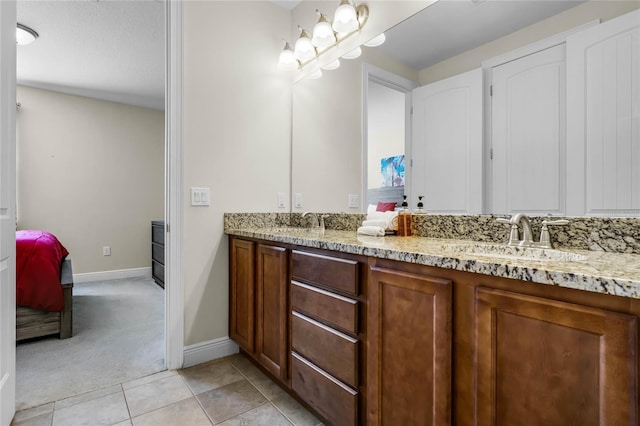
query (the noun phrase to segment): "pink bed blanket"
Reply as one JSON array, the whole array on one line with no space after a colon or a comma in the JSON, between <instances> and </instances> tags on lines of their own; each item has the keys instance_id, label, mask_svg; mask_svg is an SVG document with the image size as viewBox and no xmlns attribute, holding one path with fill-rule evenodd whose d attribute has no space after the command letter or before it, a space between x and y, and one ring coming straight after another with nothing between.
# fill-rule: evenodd
<instances>
[{"instance_id":1,"label":"pink bed blanket","mask_svg":"<svg viewBox=\"0 0 640 426\"><path fill-rule=\"evenodd\" d=\"M60 277L61 263L68 254L67 250L53 234L44 231L32 230L16 231L16 305L52 312L62 311L64 307L64 300Z\"/></svg>"}]
</instances>

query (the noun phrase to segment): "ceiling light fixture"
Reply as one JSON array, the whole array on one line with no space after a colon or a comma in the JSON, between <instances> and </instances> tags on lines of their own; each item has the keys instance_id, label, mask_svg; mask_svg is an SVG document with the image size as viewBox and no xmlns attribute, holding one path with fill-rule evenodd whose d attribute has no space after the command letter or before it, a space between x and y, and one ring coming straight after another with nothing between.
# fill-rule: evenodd
<instances>
[{"instance_id":1,"label":"ceiling light fixture","mask_svg":"<svg viewBox=\"0 0 640 426\"><path fill-rule=\"evenodd\" d=\"M317 24L313 27L312 36L299 26L300 36L296 42L293 51L287 41L279 56L278 69L291 71L302 68L330 49L337 46L343 41L360 30L368 20L369 12L368 7L363 4L356 6L349 0L341 0L340 4L334 14L334 18L331 24L326 15L316 10L319 17ZM381 45L384 41L384 33L364 44L371 47ZM361 53L361 48L357 47L342 57L346 59L357 58ZM337 59L321 68L332 71L341 65ZM321 73L313 73L315 78L319 77Z\"/></svg>"},{"instance_id":2,"label":"ceiling light fixture","mask_svg":"<svg viewBox=\"0 0 640 426\"><path fill-rule=\"evenodd\" d=\"M39 37L38 33L34 30L24 25L17 23L16 34L16 43L19 45L26 45L31 43Z\"/></svg>"}]
</instances>

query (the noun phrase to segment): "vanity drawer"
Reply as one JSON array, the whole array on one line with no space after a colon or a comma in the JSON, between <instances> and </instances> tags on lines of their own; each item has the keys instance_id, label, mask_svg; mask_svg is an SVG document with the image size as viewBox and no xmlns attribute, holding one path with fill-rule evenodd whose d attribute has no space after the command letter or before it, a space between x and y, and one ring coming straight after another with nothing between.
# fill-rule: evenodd
<instances>
[{"instance_id":1,"label":"vanity drawer","mask_svg":"<svg viewBox=\"0 0 640 426\"><path fill-rule=\"evenodd\" d=\"M358 341L325 325L317 322L297 312L292 312L292 350L293 350L345 383L355 388L358 386L357 372L358 358Z\"/></svg>"},{"instance_id":2,"label":"vanity drawer","mask_svg":"<svg viewBox=\"0 0 640 426\"><path fill-rule=\"evenodd\" d=\"M307 360L299 354L292 352L292 389L305 401L322 415L332 426L352 426L357 424L358 393Z\"/></svg>"},{"instance_id":3,"label":"vanity drawer","mask_svg":"<svg viewBox=\"0 0 640 426\"><path fill-rule=\"evenodd\" d=\"M340 329L354 334L358 334L358 302L354 300L320 289L299 282L291 281L291 299L292 309L303 313L322 322L336 327Z\"/></svg>"},{"instance_id":4,"label":"vanity drawer","mask_svg":"<svg viewBox=\"0 0 640 426\"><path fill-rule=\"evenodd\" d=\"M292 271L293 279L313 284L338 290L355 296L359 294L359 285L358 262L356 261L303 252L294 250L292 253L293 261Z\"/></svg>"}]
</instances>

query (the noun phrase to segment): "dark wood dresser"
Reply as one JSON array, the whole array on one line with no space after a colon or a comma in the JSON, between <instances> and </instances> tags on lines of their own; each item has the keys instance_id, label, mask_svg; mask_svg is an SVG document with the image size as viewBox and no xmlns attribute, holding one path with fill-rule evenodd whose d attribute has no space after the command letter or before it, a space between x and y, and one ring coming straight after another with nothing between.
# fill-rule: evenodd
<instances>
[{"instance_id":1,"label":"dark wood dresser","mask_svg":"<svg viewBox=\"0 0 640 426\"><path fill-rule=\"evenodd\" d=\"M164 221L152 221L152 264L152 277L157 284L163 288L164 288L164 228L165 224Z\"/></svg>"}]
</instances>

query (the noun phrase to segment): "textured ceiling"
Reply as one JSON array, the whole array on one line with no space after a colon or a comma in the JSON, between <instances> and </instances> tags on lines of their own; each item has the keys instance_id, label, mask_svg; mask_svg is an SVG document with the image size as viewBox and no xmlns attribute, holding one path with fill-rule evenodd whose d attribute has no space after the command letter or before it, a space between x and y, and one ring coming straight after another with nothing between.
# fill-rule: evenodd
<instances>
[{"instance_id":1,"label":"textured ceiling","mask_svg":"<svg viewBox=\"0 0 640 426\"><path fill-rule=\"evenodd\" d=\"M158 109L164 109L164 5L162 1L116 1L112 0L56 1L31 1L19 0L17 8L18 22L37 31L40 37L32 44L18 47L17 60L17 76L18 84Z\"/></svg>"}]
</instances>

